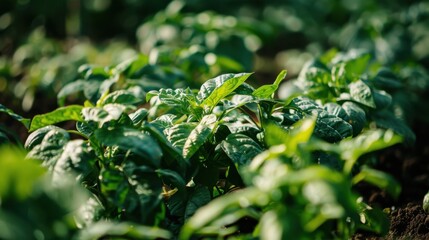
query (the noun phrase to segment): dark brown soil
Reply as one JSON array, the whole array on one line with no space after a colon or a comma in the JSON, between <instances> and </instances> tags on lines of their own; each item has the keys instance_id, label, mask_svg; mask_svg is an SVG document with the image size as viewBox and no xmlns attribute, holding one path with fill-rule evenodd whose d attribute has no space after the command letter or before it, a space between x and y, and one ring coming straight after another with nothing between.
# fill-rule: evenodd
<instances>
[{"instance_id":1,"label":"dark brown soil","mask_svg":"<svg viewBox=\"0 0 429 240\"><path fill-rule=\"evenodd\" d=\"M422 206L420 202L411 203L392 211L389 215L391 222L390 230L388 234L383 237L375 236L369 233L359 233L354 236L354 240L370 239L403 240L414 240L429 239L429 215L423 211Z\"/></svg>"},{"instance_id":2,"label":"dark brown soil","mask_svg":"<svg viewBox=\"0 0 429 240\"><path fill-rule=\"evenodd\" d=\"M386 239L429 239L429 215L424 212L422 208L421 202L416 203L408 203L406 206L393 211L390 215L391 221L391 229L389 233L386 237Z\"/></svg>"}]
</instances>

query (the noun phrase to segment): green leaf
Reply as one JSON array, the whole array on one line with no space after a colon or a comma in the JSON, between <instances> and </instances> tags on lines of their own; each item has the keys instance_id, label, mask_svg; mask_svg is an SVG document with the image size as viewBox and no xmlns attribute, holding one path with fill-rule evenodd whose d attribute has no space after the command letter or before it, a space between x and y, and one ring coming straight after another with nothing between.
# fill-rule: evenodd
<instances>
[{"instance_id":1,"label":"green leaf","mask_svg":"<svg viewBox=\"0 0 429 240\"><path fill-rule=\"evenodd\" d=\"M38 115L37 115L32 119L29 131L31 132L40 128L50 125L65 121L73 120L76 121L83 121L81 114L83 107L79 105L69 105L71 106L63 107L59 108L49 113Z\"/></svg>"},{"instance_id":2,"label":"green leaf","mask_svg":"<svg viewBox=\"0 0 429 240\"><path fill-rule=\"evenodd\" d=\"M111 93L104 97L102 102L101 105L104 105L112 103L127 105L131 105L142 102L144 100L138 96L134 93L130 91L126 90L119 90Z\"/></svg>"},{"instance_id":3,"label":"green leaf","mask_svg":"<svg viewBox=\"0 0 429 240\"><path fill-rule=\"evenodd\" d=\"M396 199L398 198L401 192L401 186L399 182L395 180L392 176L384 172L366 167L365 167L361 169L361 170L353 179L353 183L355 184L358 182L363 180L376 186L383 190L386 190L390 195Z\"/></svg>"},{"instance_id":4,"label":"green leaf","mask_svg":"<svg viewBox=\"0 0 429 240\"><path fill-rule=\"evenodd\" d=\"M179 172L183 175L184 175L186 167L185 162L181 153L182 153L182 149L179 150L179 149L174 146L168 141L167 137L163 134L155 127L150 124L146 124L145 126L144 124L144 130L150 133L152 137L156 139L158 142L163 152L164 158L168 164L172 165L177 168Z\"/></svg>"},{"instance_id":5,"label":"green leaf","mask_svg":"<svg viewBox=\"0 0 429 240\"><path fill-rule=\"evenodd\" d=\"M329 64L338 53L338 49L334 48L332 48L330 49L324 53L323 54L323 55L319 57L320 62L326 65Z\"/></svg>"},{"instance_id":6,"label":"green leaf","mask_svg":"<svg viewBox=\"0 0 429 240\"><path fill-rule=\"evenodd\" d=\"M230 134L225 140L220 143L220 145L223 150L233 162L239 166L249 165L248 164L257 154L261 153L263 149L262 149L260 145L251 138L243 134Z\"/></svg>"},{"instance_id":7,"label":"green leaf","mask_svg":"<svg viewBox=\"0 0 429 240\"><path fill-rule=\"evenodd\" d=\"M172 107L179 107L184 110L187 110L188 105L189 107L189 102L195 102L196 100L194 95L190 89L188 88L184 89L178 88L180 89L160 89L157 94L159 101Z\"/></svg>"},{"instance_id":8,"label":"green leaf","mask_svg":"<svg viewBox=\"0 0 429 240\"><path fill-rule=\"evenodd\" d=\"M77 122L76 125L76 130L80 133L89 138L98 127L97 123L95 122Z\"/></svg>"},{"instance_id":9,"label":"green leaf","mask_svg":"<svg viewBox=\"0 0 429 240\"><path fill-rule=\"evenodd\" d=\"M253 73L242 73L238 74L225 74L209 80L204 83L201 87L198 93L197 98L202 104L200 105L213 107L216 106L219 101L224 98L231 93L243 83L247 80L246 79Z\"/></svg>"},{"instance_id":10,"label":"green leaf","mask_svg":"<svg viewBox=\"0 0 429 240\"><path fill-rule=\"evenodd\" d=\"M416 138L415 134L414 133L408 125L401 119L396 117L391 111L383 110L384 111L379 111L375 112L373 117L377 126L378 127L386 129L390 129L404 138L406 144L411 145L415 142Z\"/></svg>"},{"instance_id":11,"label":"green leaf","mask_svg":"<svg viewBox=\"0 0 429 240\"><path fill-rule=\"evenodd\" d=\"M152 137L144 133L134 129L125 128L121 128L109 129L102 128L94 131L95 138L102 144L108 146L116 146L124 150L128 150L142 157L145 161L149 162L152 166L159 167L162 154L160 146L154 141Z\"/></svg>"},{"instance_id":12,"label":"green leaf","mask_svg":"<svg viewBox=\"0 0 429 240\"><path fill-rule=\"evenodd\" d=\"M169 169L157 169L156 172L163 178L163 182L166 184L172 183L170 184L172 184L176 187L182 192L185 191L186 185L186 183L184 179L176 172Z\"/></svg>"},{"instance_id":13,"label":"green leaf","mask_svg":"<svg viewBox=\"0 0 429 240\"><path fill-rule=\"evenodd\" d=\"M164 130L164 134L165 134L169 142L175 147L183 151L183 149L187 139L190 135L193 129L195 129L197 125L196 123L180 123L168 128Z\"/></svg>"},{"instance_id":14,"label":"green leaf","mask_svg":"<svg viewBox=\"0 0 429 240\"><path fill-rule=\"evenodd\" d=\"M253 93L255 89L249 84L245 82L243 83L237 88L236 88L234 92L239 95L252 95L252 93Z\"/></svg>"},{"instance_id":15,"label":"green leaf","mask_svg":"<svg viewBox=\"0 0 429 240\"><path fill-rule=\"evenodd\" d=\"M304 112L308 114L313 115L319 113L322 109L314 100L304 97L296 97L298 98L294 98L289 105L290 106L292 107L301 109Z\"/></svg>"},{"instance_id":16,"label":"green leaf","mask_svg":"<svg viewBox=\"0 0 429 240\"><path fill-rule=\"evenodd\" d=\"M429 213L429 192L425 194L422 205L423 205L423 208L426 213Z\"/></svg>"},{"instance_id":17,"label":"green leaf","mask_svg":"<svg viewBox=\"0 0 429 240\"><path fill-rule=\"evenodd\" d=\"M321 214L325 220L333 218L339 218L343 217L345 213L344 208L340 204L338 200L341 196L341 189L340 185L330 182L322 180L317 180L313 181L310 181L304 184L303 189L303 195L312 205L316 206L320 206L320 208L324 208ZM315 230L318 226L317 227L312 230Z\"/></svg>"},{"instance_id":18,"label":"green leaf","mask_svg":"<svg viewBox=\"0 0 429 240\"><path fill-rule=\"evenodd\" d=\"M56 130L60 131L64 130L54 125L50 125L38 129L31 133L27 138L25 142L24 146L27 150L31 150L33 148L37 145L41 144L46 134L52 130Z\"/></svg>"},{"instance_id":19,"label":"green leaf","mask_svg":"<svg viewBox=\"0 0 429 240\"><path fill-rule=\"evenodd\" d=\"M155 225L160 220L165 218L165 213L162 212L162 190L163 184L157 173L150 167L134 161L125 161L123 164L123 179L127 184L125 187L124 191L130 191L130 193L124 202L126 205L122 204L127 215L137 215L140 223L149 224ZM114 189L112 193L121 194L121 191ZM128 182L129 186L127 188Z\"/></svg>"},{"instance_id":20,"label":"green leaf","mask_svg":"<svg viewBox=\"0 0 429 240\"><path fill-rule=\"evenodd\" d=\"M188 201L186 205L184 217L186 221L187 220L194 215L195 212L201 207L205 205L211 201L210 191L206 187L199 185L197 185L192 191L188 197Z\"/></svg>"},{"instance_id":21,"label":"green leaf","mask_svg":"<svg viewBox=\"0 0 429 240\"><path fill-rule=\"evenodd\" d=\"M146 99L145 97L146 102L150 102L151 100L154 96L158 96L159 94L158 90L152 90L146 93Z\"/></svg>"},{"instance_id":22,"label":"green leaf","mask_svg":"<svg viewBox=\"0 0 429 240\"><path fill-rule=\"evenodd\" d=\"M88 80L93 80L102 81L107 79L110 78L110 69L107 67L98 66L90 65L84 65L79 68L80 73L83 74L85 79Z\"/></svg>"},{"instance_id":23,"label":"green leaf","mask_svg":"<svg viewBox=\"0 0 429 240\"><path fill-rule=\"evenodd\" d=\"M327 112L323 111L317 116L316 126L314 131L315 135L329 142L337 142L345 138L353 135L353 131L352 127L349 123L338 117L333 115L328 114Z\"/></svg>"},{"instance_id":24,"label":"green leaf","mask_svg":"<svg viewBox=\"0 0 429 240\"><path fill-rule=\"evenodd\" d=\"M100 98L102 96L108 92L110 87L119 79L117 78L110 78L112 79L107 79L103 81L95 80L88 80L84 82L85 86L83 90L84 94L87 99L93 103L96 103Z\"/></svg>"},{"instance_id":25,"label":"green leaf","mask_svg":"<svg viewBox=\"0 0 429 240\"><path fill-rule=\"evenodd\" d=\"M359 78L366 70L368 66L368 64L371 59L371 55L366 51L358 50L354 50L354 49L345 54L337 54L337 56L332 60L334 64L336 64L345 63L345 67L346 73L347 78L352 81Z\"/></svg>"},{"instance_id":26,"label":"green leaf","mask_svg":"<svg viewBox=\"0 0 429 240\"><path fill-rule=\"evenodd\" d=\"M16 120L20 122L28 129L30 125L30 119L25 118L15 113L11 110L5 107L4 105L0 104L0 112L3 112L7 114Z\"/></svg>"},{"instance_id":27,"label":"green leaf","mask_svg":"<svg viewBox=\"0 0 429 240\"><path fill-rule=\"evenodd\" d=\"M140 225L136 223L126 222L99 221L87 227L80 231L78 235L77 239L86 240L103 239L107 238L112 239L170 239L173 237L169 231L157 227L151 226L146 226Z\"/></svg>"},{"instance_id":28,"label":"green leaf","mask_svg":"<svg viewBox=\"0 0 429 240\"><path fill-rule=\"evenodd\" d=\"M138 204L137 202L138 200L133 197L133 193L131 185L128 181L128 179L124 176L124 172L116 168L105 168L101 169L100 174L100 181L99 183L101 192L109 202L112 205L124 209L125 207L129 207L125 210L130 211L135 209ZM132 207L126 205L130 203L132 201Z\"/></svg>"},{"instance_id":29,"label":"green leaf","mask_svg":"<svg viewBox=\"0 0 429 240\"><path fill-rule=\"evenodd\" d=\"M0 150L0 196L2 200L2 205L0 213L0 239L34 239L38 237L34 232L42 231L45 239L72 239L77 230L74 218L76 211L87 199L87 195L81 187L72 179L65 176L59 181L53 183L49 174L46 174L46 168L42 167L39 162L32 159L25 158L25 152L12 146L2 146ZM46 209L50 210L48 213ZM71 215L73 220L70 219Z\"/></svg>"},{"instance_id":30,"label":"green leaf","mask_svg":"<svg viewBox=\"0 0 429 240\"><path fill-rule=\"evenodd\" d=\"M226 100L223 102L227 104L224 104L226 109L237 108L241 107L247 104L258 102L260 100L258 100L254 97L250 95L246 95L236 94L231 98L230 102Z\"/></svg>"},{"instance_id":31,"label":"green leaf","mask_svg":"<svg viewBox=\"0 0 429 240\"><path fill-rule=\"evenodd\" d=\"M394 134L394 132L390 130L385 131L378 129L364 132L360 134L354 138L344 140L339 143L338 154L340 154L341 158L347 162L344 167L346 172L350 172L353 166L360 156L375 151L391 146L398 143L402 142L402 138L398 135Z\"/></svg>"},{"instance_id":32,"label":"green leaf","mask_svg":"<svg viewBox=\"0 0 429 240\"><path fill-rule=\"evenodd\" d=\"M37 161L31 160L24 160L25 156L25 152L21 149L10 145L0 146L0 153L2 157L0 159L0 197L3 201L9 198L20 200L28 198L33 193L33 186L39 181L46 171ZM8 209L2 208L2 212Z\"/></svg>"},{"instance_id":33,"label":"green leaf","mask_svg":"<svg viewBox=\"0 0 429 240\"><path fill-rule=\"evenodd\" d=\"M72 94L77 93L84 90L85 88L85 81L83 80L77 80L67 84L63 87L61 89L57 95L57 98L60 106L62 106L64 105L65 97Z\"/></svg>"},{"instance_id":34,"label":"green leaf","mask_svg":"<svg viewBox=\"0 0 429 240\"><path fill-rule=\"evenodd\" d=\"M349 120L347 121L352 125L353 131L353 136L357 136L362 130L365 127L366 123L366 114L364 110L356 104L352 102L348 101L342 104L342 107L345 111L348 116Z\"/></svg>"},{"instance_id":35,"label":"green leaf","mask_svg":"<svg viewBox=\"0 0 429 240\"><path fill-rule=\"evenodd\" d=\"M330 114L325 110L318 105L315 101L307 98L300 97L292 100L290 106L299 108L305 113L311 115L317 115L316 128L315 126L314 133L315 135L327 141L332 142L337 142L347 137L352 135L353 131L352 126L346 121L341 118L334 115ZM339 114L344 117L344 112L340 111L336 113L337 110L328 107L328 110L332 111L337 114Z\"/></svg>"},{"instance_id":36,"label":"green leaf","mask_svg":"<svg viewBox=\"0 0 429 240\"><path fill-rule=\"evenodd\" d=\"M324 109L330 114L338 117L348 122L350 120L348 115L346 111L339 104L335 103L328 103L324 105Z\"/></svg>"},{"instance_id":37,"label":"green leaf","mask_svg":"<svg viewBox=\"0 0 429 240\"><path fill-rule=\"evenodd\" d=\"M84 183L90 186L97 183L99 174L95 163L97 159L91 147L89 147L87 143L80 139L76 140L70 141L64 146L64 150L54 166L53 173L52 177L54 182L59 180L64 177L66 173L72 174L76 174L76 180Z\"/></svg>"},{"instance_id":38,"label":"green leaf","mask_svg":"<svg viewBox=\"0 0 429 240\"><path fill-rule=\"evenodd\" d=\"M386 68L382 68L376 75L373 81L376 87L380 89L399 89L404 86L403 85L400 80L390 69Z\"/></svg>"},{"instance_id":39,"label":"green leaf","mask_svg":"<svg viewBox=\"0 0 429 240\"><path fill-rule=\"evenodd\" d=\"M286 70L282 70L275 80L274 84L270 85L265 85L260 87L253 92L252 95L256 97L263 98L272 98L273 96L273 95L278 88L281 82L282 81L283 81L287 74L287 72Z\"/></svg>"},{"instance_id":40,"label":"green leaf","mask_svg":"<svg viewBox=\"0 0 429 240\"><path fill-rule=\"evenodd\" d=\"M386 108L390 106L392 102L392 96L386 92L381 90L373 90L373 98L377 109L382 109Z\"/></svg>"},{"instance_id":41,"label":"green leaf","mask_svg":"<svg viewBox=\"0 0 429 240\"><path fill-rule=\"evenodd\" d=\"M288 215L283 206L279 208L265 212L260 221L260 235L261 239L268 239L279 240L288 238L288 236L292 236L298 233L302 234L299 230L299 226L295 228L287 226L293 222L291 218L290 213Z\"/></svg>"},{"instance_id":42,"label":"green leaf","mask_svg":"<svg viewBox=\"0 0 429 240\"><path fill-rule=\"evenodd\" d=\"M31 150L27 155L28 158L38 159L43 161L43 165L48 167L53 168L56 162L62 153L65 145L66 145L70 138L69 133L63 129L56 127L46 127L48 131L42 131L37 134L34 144L34 146ZM42 141L36 145L40 138L43 137Z\"/></svg>"},{"instance_id":43,"label":"green leaf","mask_svg":"<svg viewBox=\"0 0 429 240\"><path fill-rule=\"evenodd\" d=\"M304 92L304 94L313 98L330 98L330 85L332 81L332 77L329 68L321 62L317 60L312 60L314 61L307 62L302 69L297 80L294 83L295 86L300 89L300 93ZM291 95L293 96L298 91L293 87L289 88L289 96Z\"/></svg>"},{"instance_id":44,"label":"green leaf","mask_svg":"<svg viewBox=\"0 0 429 240\"><path fill-rule=\"evenodd\" d=\"M135 125L136 125L142 122L148 115L148 110L144 108L141 108L139 109L133 113L129 114L130 119L131 119L134 124Z\"/></svg>"},{"instance_id":45,"label":"green leaf","mask_svg":"<svg viewBox=\"0 0 429 240\"><path fill-rule=\"evenodd\" d=\"M208 204L199 209L185 224L182 229L180 234L179 239L186 240L191 239L191 236L204 228L220 218L233 213L240 208L240 202L251 203L254 199L259 197L261 193L257 190L253 188L248 188L250 189L246 189L228 194L221 197L213 200Z\"/></svg>"},{"instance_id":46,"label":"green leaf","mask_svg":"<svg viewBox=\"0 0 429 240\"><path fill-rule=\"evenodd\" d=\"M361 80L356 81L350 84L349 85L351 99L361 104L371 108L376 108L376 107L371 89L366 83Z\"/></svg>"},{"instance_id":47,"label":"green leaf","mask_svg":"<svg viewBox=\"0 0 429 240\"><path fill-rule=\"evenodd\" d=\"M384 236L388 233L390 228L389 219L385 212L384 212L380 209L376 207L371 207L367 206L360 214L360 221L361 219L362 228L366 230L375 232L380 235ZM360 203L363 204L365 203Z\"/></svg>"},{"instance_id":48,"label":"green leaf","mask_svg":"<svg viewBox=\"0 0 429 240\"><path fill-rule=\"evenodd\" d=\"M281 144L285 144L286 148L285 150L285 154L290 157L296 155L300 144L307 143L310 139L312 135L316 125L315 117L301 120L292 126L291 130L287 131L284 129L274 124L271 124L265 127L265 139L268 146L273 146Z\"/></svg>"},{"instance_id":49,"label":"green leaf","mask_svg":"<svg viewBox=\"0 0 429 240\"><path fill-rule=\"evenodd\" d=\"M142 54L138 55L138 56L123 62L117 65L115 68L116 72L124 74L127 77L131 79L139 78L138 72L147 65L148 65L148 56Z\"/></svg>"},{"instance_id":50,"label":"green leaf","mask_svg":"<svg viewBox=\"0 0 429 240\"><path fill-rule=\"evenodd\" d=\"M201 146L205 143L213 132L215 128L217 120L215 115L214 114L210 114L203 117L203 118L199 124L192 131L186 140L186 141L183 148L182 154L185 159L188 159L198 151Z\"/></svg>"},{"instance_id":51,"label":"green leaf","mask_svg":"<svg viewBox=\"0 0 429 240\"><path fill-rule=\"evenodd\" d=\"M82 114L84 122L85 121L93 121L99 123L99 126L101 126L105 123L114 120L118 120L126 109L127 108L123 105L117 104L106 104L105 106L101 107L86 107L82 109Z\"/></svg>"},{"instance_id":52,"label":"green leaf","mask_svg":"<svg viewBox=\"0 0 429 240\"><path fill-rule=\"evenodd\" d=\"M175 123L178 118L178 116L173 114L163 114L151 122L151 124L156 126L160 129L165 129L174 126Z\"/></svg>"},{"instance_id":53,"label":"green leaf","mask_svg":"<svg viewBox=\"0 0 429 240\"><path fill-rule=\"evenodd\" d=\"M228 123L222 124L226 126L227 126L230 132L233 133L241 133L250 136L250 137L255 136L262 131L256 126L256 125L248 123L236 122L232 123Z\"/></svg>"}]
</instances>

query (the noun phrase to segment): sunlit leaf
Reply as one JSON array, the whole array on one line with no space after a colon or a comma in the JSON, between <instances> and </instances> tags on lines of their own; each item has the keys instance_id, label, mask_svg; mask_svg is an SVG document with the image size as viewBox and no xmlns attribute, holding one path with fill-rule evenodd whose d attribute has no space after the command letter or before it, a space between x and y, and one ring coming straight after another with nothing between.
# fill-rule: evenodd
<instances>
[{"instance_id":1,"label":"sunlit leaf","mask_svg":"<svg viewBox=\"0 0 429 240\"><path fill-rule=\"evenodd\" d=\"M168 128L164 130L164 132L167 138L172 145L177 148L183 151L183 148L187 139L190 135L192 131L197 125L194 123L180 123Z\"/></svg>"},{"instance_id":2,"label":"sunlit leaf","mask_svg":"<svg viewBox=\"0 0 429 240\"><path fill-rule=\"evenodd\" d=\"M139 108L138 110L133 113L129 114L129 116L132 121L135 125L141 123L148 115L148 110L145 108Z\"/></svg>"},{"instance_id":3,"label":"sunlit leaf","mask_svg":"<svg viewBox=\"0 0 429 240\"><path fill-rule=\"evenodd\" d=\"M346 160L345 171L349 172L359 157L365 154L385 148L401 142L404 139L390 130L384 131L379 129L377 130L372 130L364 132L354 138L344 140L339 143L339 147L338 151L342 159Z\"/></svg>"},{"instance_id":4,"label":"sunlit leaf","mask_svg":"<svg viewBox=\"0 0 429 240\"><path fill-rule=\"evenodd\" d=\"M101 107L88 107L82 108L82 116L83 120L87 121L93 121L99 123L100 126L104 125L103 124L112 120L118 120L127 108L123 105L117 104L106 104L105 106Z\"/></svg>"},{"instance_id":5,"label":"sunlit leaf","mask_svg":"<svg viewBox=\"0 0 429 240\"><path fill-rule=\"evenodd\" d=\"M111 103L115 103L119 104L130 105L138 103L143 101L143 99L132 92L127 90L119 90L113 92L109 94L105 97L103 98L102 105L105 105Z\"/></svg>"},{"instance_id":6,"label":"sunlit leaf","mask_svg":"<svg viewBox=\"0 0 429 240\"><path fill-rule=\"evenodd\" d=\"M186 140L184 145L182 154L185 159L188 159L199 150L199 149L207 140L212 133L216 125L216 117L214 114L210 114L205 116L204 117L201 121L192 131Z\"/></svg>"},{"instance_id":7,"label":"sunlit leaf","mask_svg":"<svg viewBox=\"0 0 429 240\"><path fill-rule=\"evenodd\" d=\"M375 102L374 101L373 94L370 88L366 83L361 80L357 80L359 81L354 82L349 85L351 99L359 103L371 108L376 108Z\"/></svg>"},{"instance_id":8,"label":"sunlit leaf","mask_svg":"<svg viewBox=\"0 0 429 240\"><path fill-rule=\"evenodd\" d=\"M35 141L31 150L27 155L28 158L38 159L43 161L43 165L49 167L51 170L55 166L56 162L61 155L63 151L64 147L70 139L69 133L63 129L56 127L46 127L46 129L36 133ZM44 138L41 140L40 142L40 138Z\"/></svg>"},{"instance_id":9,"label":"sunlit leaf","mask_svg":"<svg viewBox=\"0 0 429 240\"><path fill-rule=\"evenodd\" d=\"M282 70L277 77L273 85L265 85L260 87L253 92L252 95L261 98L272 98L272 96L278 88L281 82L283 81L287 74L287 72L286 70Z\"/></svg>"},{"instance_id":10,"label":"sunlit leaf","mask_svg":"<svg viewBox=\"0 0 429 240\"><path fill-rule=\"evenodd\" d=\"M53 172L53 181L56 181L61 178L68 173L71 175L76 174L76 179L81 182L92 185L98 180L98 171L95 163L97 159L92 149L84 141L79 139L67 142L61 155L57 161L54 167Z\"/></svg>"},{"instance_id":11,"label":"sunlit leaf","mask_svg":"<svg viewBox=\"0 0 429 240\"><path fill-rule=\"evenodd\" d=\"M98 141L104 145L109 146L117 146L124 150L128 150L142 157L146 161L154 166L159 166L162 153L161 149L155 140L150 136L144 133L137 130L125 128L121 128L109 129L100 128L94 132L95 137Z\"/></svg>"},{"instance_id":12,"label":"sunlit leaf","mask_svg":"<svg viewBox=\"0 0 429 240\"><path fill-rule=\"evenodd\" d=\"M52 125L60 122L72 120L75 121L83 121L81 114L83 107L78 105L71 105L64 107L58 108L55 110L49 113L38 115L35 116L31 121L30 129L29 130L30 132L45 126Z\"/></svg>"},{"instance_id":13,"label":"sunlit leaf","mask_svg":"<svg viewBox=\"0 0 429 240\"><path fill-rule=\"evenodd\" d=\"M231 93L243 83L245 82L248 77L250 77L251 73L242 73L238 74L225 74L209 80L204 83L201 87L198 93L197 97L200 102L201 100L201 105L213 107L223 98Z\"/></svg>"},{"instance_id":14,"label":"sunlit leaf","mask_svg":"<svg viewBox=\"0 0 429 240\"><path fill-rule=\"evenodd\" d=\"M251 138L243 134L230 134L225 140L221 142L220 146L221 146L223 150L233 162L239 166L247 165L253 158L263 150L261 146Z\"/></svg>"}]
</instances>

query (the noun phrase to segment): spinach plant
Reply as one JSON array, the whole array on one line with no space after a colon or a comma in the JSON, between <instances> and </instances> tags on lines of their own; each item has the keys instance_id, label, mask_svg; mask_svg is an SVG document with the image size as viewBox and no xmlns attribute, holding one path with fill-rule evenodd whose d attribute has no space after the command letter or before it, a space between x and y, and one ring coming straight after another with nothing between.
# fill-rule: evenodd
<instances>
[{"instance_id":1,"label":"spinach plant","mask_svg":"<svg viewBox=\"0 0 429 240\"><path fill-rule=\"evenodd\" d=\"M273 83L254 88L245 82L252 73L224 74L208 80L197 90L179 87L178 75L165 75L160 66L148 64L147 57L141 56L111 68L84 66L79 70L84 79L66 85L59 94L60 103L70 94L81 91L86 99L83 105L65 105L49 113L37 115L30 120L21 119L5 108L1 109L24 123L32 132L25 143L28 158L38 159L52 174L53 182L72 172L77 181L90 192L90 199L83 205L87 216L80 223L88 235L97 234L90 228L100 223L100 228L107 229L105 220L125 222L168 229L174 235L186 239L192 235L202 236L239 234L234 223L243 219L252 219L258 224L253 233L259 236L297 236L322 238L350 236L358 227L385 234L386 221L375 218L380 211L371 209L351 190L353 185L364 180L388 190L395 197L400 190L393 179L386 174L364 166L361 155L401 142L401 138L389 131L385 132L373 127L371 123L376 107L387 108L389 96L380 90L373 89L363 80L348 81L360 75L350 70L347 75L338 68L335 82L324 71L316 67L305 71L315 78L303 82L304 95L295 94L284 100L276 99L275 94L287 73L283 70ZM309 210L301 218L299 227L291 229L288 223L297 213L297 209ZM173 85L152 85L151 77L162 76ZM65 121L76 121L76 128L63 128L53 125ZM348 64L339 64L339 68L349 69ZM367 60L359 58L352 65ZM213 209L221 210L213 215ZM201 213L193 214L202 207ZM276 231L268 230L275 225ZM156 68L155 75L149 73Z\"/></svg>"},{"instance_id":2,"label":"spinach plant","mask_svg":"<svg viewBox=\"0 0 429 240\"><path fill-rule=\"evenodd\" d=\"M214 200L199 210L183 227L180 238L185 239L198 236L251 239L255 238L268 239L282 239L299 236L300 239L346 239L352 236L357 229L363 229L381 234L386 234L389 228L388 219L380 209L370 207L364 203L359 195L352 191L353 185L363 180L388 190L395 197L399 196L400 188L397 182L385 173L372 169L364 168L357 174L352 177L345 167L344 171L337 171L322 165L316 165L311 152L321 150L337 154L341 160L351 164L363 154L398 143L402 139L391 132L385 132L381 130L369 131L356 138L333 144L314 138L315 118L310 118L295 123L292 131L286 131L272 124L266 128L266 143L270 148L255 157L249 165L241 170L248 187ZM252 220L256 223L251 232L240 231L239 223L244 219Z\"/></svg>"},{"instance_id":3,"label":"spinach plant","mask_svg":"<svg viewBox=\"0 0 429 240\"><path fill-rule=\"evenodd\" d=\"M53 177L51 172L47 172L45 168L40 165L38 160L27 158L24 150L10 145L0 146L0 176L1 180L0 189L0 238L5 239L82 239L86 240L103 238L152 239L171 239L171 234L167 231L153 227L143 226L129 222L100 221L86 225L87 219L92 213L88 207L94 204L93 200L89 198L88 192L74 180L71 173L64 174L60 177Z\"/></svg>"},{"instance_id":4,"label":"spinach plant","mask_svg":"<svg viewBox=\"0 0 429 240\"><path fill-rule=\"evenodd\" d=\"M301 94L315 101L328 112L339 117L353 125L352 134L347 134L355 136L365 127L374 127L393 130L397 133L403 136L408 144L412 144L415 140L415 135L409 127L404 116L400 114L407 105L397 103L387 91L391 91L389 87L401 86L401 83L396 75L391 71L385 68L381 68L379 63L373 60L371 55L365 51L353 50L347 53L338 53L333 49L320 58L310 62L303 68L293 85L286 86L287 89L283 89L287 94L283 97L292 98L297 94Z\"/></svg>"}]
</instances>

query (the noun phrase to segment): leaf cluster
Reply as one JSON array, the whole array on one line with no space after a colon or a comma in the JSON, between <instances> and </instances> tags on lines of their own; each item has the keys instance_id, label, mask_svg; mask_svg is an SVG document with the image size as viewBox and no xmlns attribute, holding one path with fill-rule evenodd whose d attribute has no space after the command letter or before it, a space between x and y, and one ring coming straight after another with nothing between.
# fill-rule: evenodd
<instances>
[{"instance_id":1,"label":"leaf cluster","mask_svg":"<svg viewBox=\"0 0 429 240\"><path fill-rule=\"evenodd\" d=\"M25 143L27 158L36 159L51 173L49 177L52 182L60 181L65 175L74 178L89 194L88 200L80 205L84 216L76 222L83 229L77 233L83 236L120 236L123 230L125 236L139 236L144 233L151 235L150 227L166 229L170 232L159 231L157 237L168 238L171 234L186 240L193 236L208 237L255 237L279 239L295 235L310 239L337 238L349 238L358 228L385 234L388 228L387 220L380 216L381 210L367 206L353 189L354 184L365 181L387 190L394 197L398 196L400 188L396 181L387 174L365 165L368 154L401 142L402 138L396 128L385 130L378 125L373 126L372 121L377 122L376 112L389 111L390 96L373 85L367 73L369 56L365 54L339 55L336 60L330 59L306 67L296 82L303 94L293 94L283 101L274 97L287 73L283 70L273 83L254 88L245 82L252 73L224 74L206 81L197 89L177 87L173 75L167 78L174 88L145 85L149 76L164 76L158 71L162 66L148 64L148 58L141 56L108 69L84 65L80 70L83 79L66 85L59 94L59 99L81 90L86 99L83 105L66 105L48 113L34 116L31 120L22 118L5 107L0 109L25 124L32 132ZM75 129L66 129L54 125L66 121L76 121ZM243 221L252 221L256 226L247 232L238 224ZM113 227L110 221L122 223ZM158 68L155 75L149 73ZM291 228L291 222L299 225Z\"/></svg>"}]
</instances>

